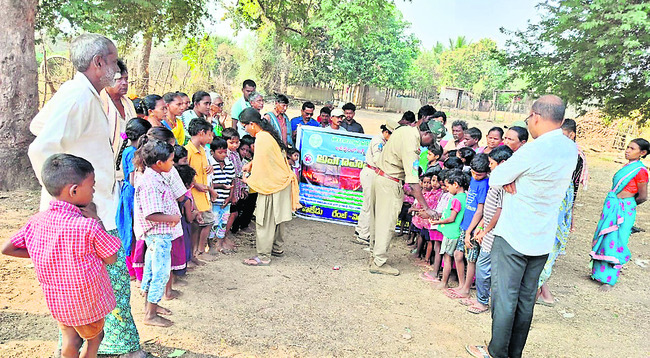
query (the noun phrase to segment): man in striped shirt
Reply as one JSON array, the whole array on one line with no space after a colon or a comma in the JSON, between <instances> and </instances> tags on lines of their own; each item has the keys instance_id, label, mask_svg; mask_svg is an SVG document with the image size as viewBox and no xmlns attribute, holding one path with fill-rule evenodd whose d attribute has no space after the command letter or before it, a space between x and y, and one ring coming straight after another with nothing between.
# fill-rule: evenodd
<instances>
[{"instance_id":1,"label":"man in striped shirt","mask_svg":"<svg viewBox=\"0 0 650 358\"><path fill-rule=\"evenodd\" d=\"M216 162L213 166L213 179L212 184L216 194L212 199L212 208L215 220L212 230L210 234L210 238L217 239L216 247L210 247L211 254L214 249L222 253L231 253L231 248L224 246L224 240L226 232L226 227L230 214L230 207L233 197L233 181L235 177L235 169L233 163L227 156L227 141L220 137L215 137L212 142L210 147L211 153Z\"/></svg>"}]
</instances>

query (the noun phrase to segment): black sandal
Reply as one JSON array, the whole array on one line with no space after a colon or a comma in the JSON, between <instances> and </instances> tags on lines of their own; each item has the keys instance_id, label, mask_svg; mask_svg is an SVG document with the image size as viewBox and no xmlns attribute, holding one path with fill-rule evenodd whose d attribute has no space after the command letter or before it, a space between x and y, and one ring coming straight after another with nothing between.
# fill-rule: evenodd
<instances>
[{"instance_id":1,"label":"black sandal","mask_svg":"<svg viewBox=\"0 0 650 358\"><path fill-rule=\"evenodd\" d=\"M280 257L284 256L284 251L282 250L276 251L278 250L272 250L272 251L271 255L275 257Z\"/></svg>"}]
</instances>

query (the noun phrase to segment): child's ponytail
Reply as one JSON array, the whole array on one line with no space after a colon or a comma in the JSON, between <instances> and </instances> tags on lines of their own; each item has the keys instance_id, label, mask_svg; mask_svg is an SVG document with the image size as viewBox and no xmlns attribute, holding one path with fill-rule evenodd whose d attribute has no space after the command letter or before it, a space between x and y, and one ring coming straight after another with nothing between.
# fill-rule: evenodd
<instances>
[{"instance_id":1,"label":"child's ponytail","mask_svg":"<svg viewBox=\"0 0 650 358\"><path fill-rule=\"evenodd\" d=\"M148 142L149 142L149 137L145 134L138 139L134 156L133 162L135 167L137 171L142 172L145 170L145 166L144 161L142 157L140 149Z\"/></svg>"},{"instance_id":2,"label":"child's ponytail","mask_svg":"<svg viewBox=\"0 0 650 358\"><path fill-rule=\"evenodd\" d=\"M122 135L123 142L118 155L116 162L116 170L120 170L123 152L125 150L129 143L133 144L138 142L140 138L145 137L148 130L152 127L151 123L146 120L137 117L129 120L126 126L125 131Z\"/></svg>"},{"instance_id":3,"label":"child's ponytail","mask_svg":"<svg viewBox=\"0 0 650 358\"><path fill-rule=\"evenodd\" d=\"M121 167L121 164L123 152L125 150L129 143L128 138L125 133L121 133L120 135L121 135L123 141L121 146L119 150L119 153L116 160L115 165L116 171L119 171Z\"/></svg>"},{"instance_id":4,"label":"child's ponytail","mask_svg":"<svg viewBox=\"0 0 650 358\"><path fill-rule=\"evenodd\" d=\"M168 129L164 127L150 127L145 134L141 135L137 141L136 150L133 160L135 168L139 171L144 171L146 166L144 160L142 156L141 149L144 145L150 141L157 141L168 142L175 138L174 137L173 133Z\"/></svg>"}]
</instances>

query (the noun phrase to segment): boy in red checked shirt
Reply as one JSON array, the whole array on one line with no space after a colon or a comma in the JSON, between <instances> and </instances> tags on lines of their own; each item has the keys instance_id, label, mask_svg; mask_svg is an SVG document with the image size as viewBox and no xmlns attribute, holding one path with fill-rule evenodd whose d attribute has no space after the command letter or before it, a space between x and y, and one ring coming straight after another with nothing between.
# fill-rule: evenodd
<instances>
[{"instance_id":1,"label":"boy in red checked shirt","mask_svg":"<svg viewBox=\"0 0 650 358\"><path fill-rule=\"evenodd\" d=\"M115 308L116 303L109 277L104 265L115 263L121 243L120 239L107 234L96 219L84 217L81 209L90 205L93 198L95 179L93 166L87 160L68 154L56 154L45 160L42 175L43 186L54 199L50 203L49 209L34 216L2 247L2 254L32 259L38 280L43 290L48 307L59 325L62 335L62 357L78 357L84 340L88 341L80 355L86 357L96 357L99 346L103 338L104 317Z\"/></svg>"}]
</instances>

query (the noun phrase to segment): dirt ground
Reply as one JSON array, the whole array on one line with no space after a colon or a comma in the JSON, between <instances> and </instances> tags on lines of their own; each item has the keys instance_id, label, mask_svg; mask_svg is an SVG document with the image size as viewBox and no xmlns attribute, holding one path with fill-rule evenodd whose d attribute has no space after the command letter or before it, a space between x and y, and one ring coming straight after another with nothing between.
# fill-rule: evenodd
<instances>
[{"instance_id":1,"label":"dirt ground","mask_svg":"<svg viewBox=\"0 0 650 358\"><path fill-rule=\"evenodd\" d=\"M144 300L132 286L133 311L145 350L158 358L183 350L185 357L466 357L464 346L490 341L490 314L473 315L460 305L418 278L421 269L409 262L404 239L394 239L389 261L403 272L396 278L367 273L369 253L349 241L354 231L352 227L295 219L287 226L286 257L275 259L270 267L253 268L242 265L241 260L254 254L253 236L237 236L241 246L238 253L220 258L190 273L181 299L163 303L173 311L174 326L168 329L147 327L142 324ZM526 357L646 357L650 355L650 296L650 235L646 232L634 234L629 244L634 257L624 268L619 282L611 292L601 293L589 278L589 249L601 205L621 155L589 157L591 180L589 190L579 192L575 209L576 229L568 244L567 254L558 260L549 284L557 299L556 307L537 306L525 353ZM56 324L49 314L29 260L0 257L0 357L49 357L55 348L57 336ZM39 197L34 191L0 192L0 236L4 241L37 210ZM378 127L381 118L399 115L359 111L361 124ZM649 231L650 206L641 205L636 225ZM482 129L490 127L491 123L479 123Z\"/></svg>"}]
</instances>

